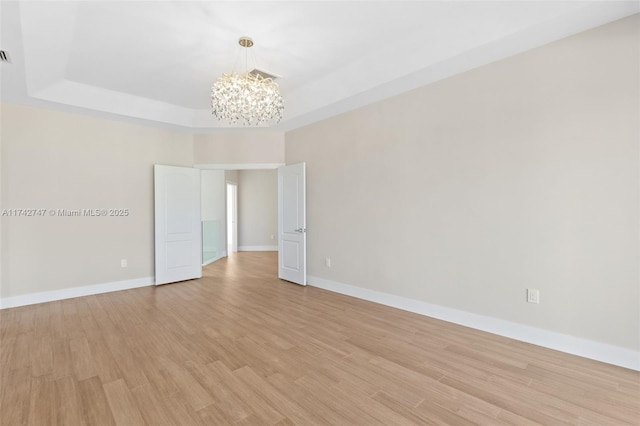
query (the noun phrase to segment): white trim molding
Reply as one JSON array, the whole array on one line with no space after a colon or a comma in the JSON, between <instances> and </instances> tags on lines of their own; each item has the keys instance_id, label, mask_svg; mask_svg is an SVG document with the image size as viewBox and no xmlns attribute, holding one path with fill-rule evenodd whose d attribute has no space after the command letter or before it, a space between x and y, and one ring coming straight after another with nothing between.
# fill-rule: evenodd
<instances>
[{"instance_id":1,"label":"white trim molding","mask_svg":"<svg viewBox=\"0 0 640 426\"><path fill-rule=\"evenodd\" d=\"M509 321L459 310L351 285L333 281L313 276L307 276L308 284L315 287L373 302L411 312L446 321L559 351L619 366L640 371L640 352L625 348L529 326Z\"/></svg>"},{"instance_id":2,"label":"white trim molding","mask_svg":"<svg viewBox=\"0 0 640 426\"><path fill-rule=\"evenodd\" d=\"M275 169L285 165L285 163L213 163L211 164L194 164L193 167L198 169L209 170L252 170Z\"/></svg>"},{"instance_id":3,"label":"white trim molding","mask_svg":"<svg viewBox=\"0 0 640 426\"><path fill-rule=\"evenodd\" d=\"M4 309L54 301L92 295L143 287L153 285L155 281L153 276L135 279L83 286L43 292L34 293L4 298L0 298L0 309Z\"/></svg>"},{"instance_id":4,"label":"white trim molding","mask_svg":"<svg viewBox=\"0 0 640 426\"><path fill-rule=\"evenodd\" d=\"M279 246L276 245L272 246L240 246L238 247L238 251L278 251L278 247Z\"/></svg>"}]
</instances>

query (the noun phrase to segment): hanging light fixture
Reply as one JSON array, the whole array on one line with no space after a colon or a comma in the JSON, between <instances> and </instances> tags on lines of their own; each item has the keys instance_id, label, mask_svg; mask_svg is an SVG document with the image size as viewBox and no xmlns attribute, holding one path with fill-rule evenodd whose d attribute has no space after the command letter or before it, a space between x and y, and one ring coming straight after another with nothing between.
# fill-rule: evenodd
<instances>
[{"instance_id":1,"label":"hanging light fixture","mask_svg":"<svg viewBox=\"0 0 640 426\"><path fill-rule=\"evenodd\" d=\"M278 84L270 77L265 77L256 71L249 72L247 66L247 59L248 49L253 46L253 40L247 37L243 37L238 40L240 45L245 51L245 74L240 74L233 71L229 74L224 74L216 79L212 86L211 95L212 114L220 120L228 121L233 124L241 122L245 125L258 125L273 121L278 122L282 119L284 105Z\"/></svg>"}]
</instances>

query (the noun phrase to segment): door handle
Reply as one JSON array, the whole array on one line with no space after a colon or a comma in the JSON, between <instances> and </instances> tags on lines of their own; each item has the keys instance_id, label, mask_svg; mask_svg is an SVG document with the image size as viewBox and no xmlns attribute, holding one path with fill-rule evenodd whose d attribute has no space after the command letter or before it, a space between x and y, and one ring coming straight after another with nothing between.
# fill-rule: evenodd
<instances>
[{"instance_id":1,"label":"door handle","mask_svg":"<svg viewBox=\"0 0 640 426\"><path fill-rule=\"evenodd\" d=\"M306 229L304 228L298 228L293 230L295 231L293 232L302 233L306 232Z\"/></svg>"}]
</instances>

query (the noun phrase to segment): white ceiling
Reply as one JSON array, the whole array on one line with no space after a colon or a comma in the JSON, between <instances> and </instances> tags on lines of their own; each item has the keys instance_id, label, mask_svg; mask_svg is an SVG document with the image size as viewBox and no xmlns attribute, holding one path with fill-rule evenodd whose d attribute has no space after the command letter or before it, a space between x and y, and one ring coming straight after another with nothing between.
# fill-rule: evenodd
<instances>
[{"instance_id":1,"label":"white ceiling","mask_svg":"<svg viewBox=\"0 0 640 426\"><path fill-rule=\"evenodd\" d=\"M238 37L251 36L256 45L250 50L257 61L248 64L278 75L285 104L285 118L274 130L289 130L370 103L620 18L640 12L640 2L588 1L293 1L42 1L1 1L1 31L0 48L7 51L12 63L2 63L2 99L101 115L202 132L230 127L210 115L210 84L221 73L244 69Z\"/></svg>"}]
</instances>

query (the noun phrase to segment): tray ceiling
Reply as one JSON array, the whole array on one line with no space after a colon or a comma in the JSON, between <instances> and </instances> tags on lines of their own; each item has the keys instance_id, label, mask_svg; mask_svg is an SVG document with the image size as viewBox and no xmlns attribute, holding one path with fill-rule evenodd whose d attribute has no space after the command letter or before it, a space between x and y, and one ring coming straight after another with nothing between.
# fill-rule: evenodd
<instances>
[{"instance_id":1,"label":"tray ceiling","mask_svg":"<svg viewBox=\"0 0 640 426\"><path fill-rule=\"evenodd\" d=\"M200 133L230 127L217 121L210 113L210 86L218 74L244 69L237 40L241 36L251 36L256 43L252 50L256 60L248 65L277 75L285 102L285 117L275 130L288 130L325 118L621 18L639 12L639 2L581 1L318 1L252 2L236 1L2 1L1 6L1 49L8 52L11 63L2 63L2 99L186 129Z\"/></svg>"}]
</instances>

